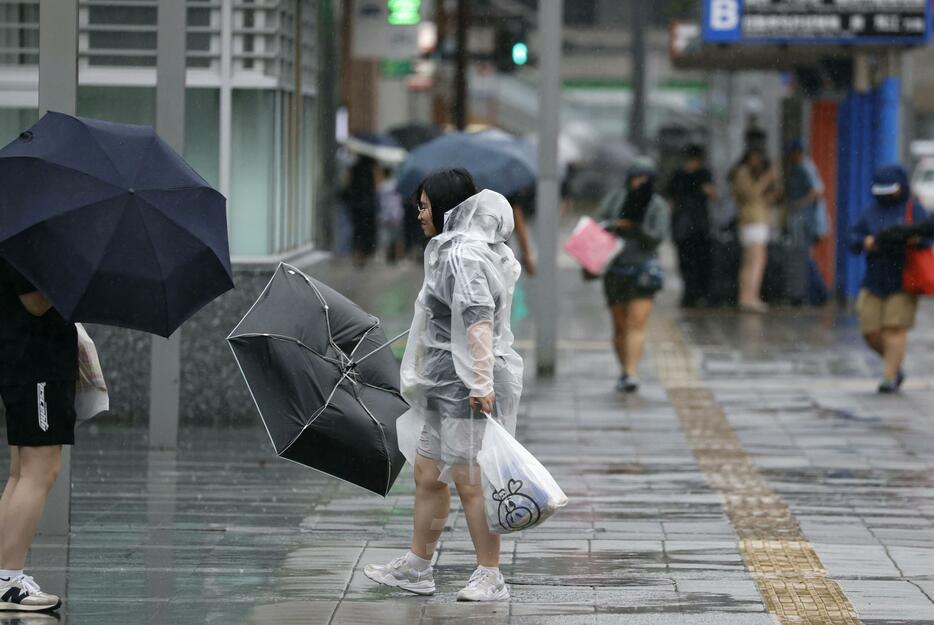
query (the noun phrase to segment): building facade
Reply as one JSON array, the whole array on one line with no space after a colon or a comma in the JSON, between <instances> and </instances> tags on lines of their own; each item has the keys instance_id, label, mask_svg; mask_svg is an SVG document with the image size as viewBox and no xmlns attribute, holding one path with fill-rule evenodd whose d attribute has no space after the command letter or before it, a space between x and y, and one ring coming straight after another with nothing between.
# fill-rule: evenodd
<instances>
[{"instance_id":1,"label":"building facade","mask_svg":"<svg viewBox=\"0 0 934 625\"><path fill-rule=\"evenodd\" d=\"M233 260L253 260L279 256L311 245L315 235L314 204L314 173L317 159L316 134L317 57L315 47L318 4L315 0L182 0L187 2L187 34L186 123L184 156L204 178L228 198L230 241ZM155 120L157 0L79 0L79 70L78 115L114 121L153 125ZM38 118L39 0L0 3L0 143L5 144Z\"/></svg>"}]
</instances>

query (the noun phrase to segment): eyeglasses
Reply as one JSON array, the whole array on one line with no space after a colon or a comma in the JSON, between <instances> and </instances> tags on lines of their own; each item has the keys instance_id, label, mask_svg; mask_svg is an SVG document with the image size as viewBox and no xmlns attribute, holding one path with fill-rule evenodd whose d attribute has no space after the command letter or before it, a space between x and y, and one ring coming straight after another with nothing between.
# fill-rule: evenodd
<instances>
[{"instance_id":1,"label":"eyeglasses","mask_svg":"<svg viewBox=\"0 0 934 625\"><path fill-rule=\"evenodd\" d=\"M420 202L419 201L416 205L417 211L419 213L426 211L430 209L430 206L428 206Z\"/></svg>"}]
</instances>

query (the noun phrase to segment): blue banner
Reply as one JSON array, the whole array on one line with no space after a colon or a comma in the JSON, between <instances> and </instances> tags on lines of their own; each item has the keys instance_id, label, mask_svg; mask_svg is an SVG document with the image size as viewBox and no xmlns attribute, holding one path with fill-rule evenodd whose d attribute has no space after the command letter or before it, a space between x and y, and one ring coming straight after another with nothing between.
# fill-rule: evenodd
<instances>
[{"instance_id":1,"label":"blue banner","mask_svg":"<svg viewBox=\"0 0 934 625\"><path fill-rule=\"evenodd\" d=\"M753 43L790 44L900 45L922 45L930 41L932 16L931 0L890 0L884 3L873 0L756 0L703 0L703 40L710 43Z\"/></svg>"}]
</instances>

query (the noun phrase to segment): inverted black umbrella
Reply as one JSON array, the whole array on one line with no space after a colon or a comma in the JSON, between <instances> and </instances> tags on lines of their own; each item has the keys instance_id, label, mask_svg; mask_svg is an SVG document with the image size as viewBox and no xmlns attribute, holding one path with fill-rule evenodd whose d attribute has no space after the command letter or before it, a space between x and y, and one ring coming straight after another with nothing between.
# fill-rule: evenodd
<instances>
[{"instance_id":1,"label":"inverted black umbrella","mask_svg":"<svg viewBox=\"0 0 934 625\"><path fill-rule=\"evenodd\" d=\"M67 319L127 327L168 336L191 315L233 285L228 246L225 200L149 127L114 123L50 112L0 152L0 254L51 300L58 312Z\"/></svg>"},{"instance_id":2,"label":"inverted black umbrella","mask_svg":"<svg viewBox=\"0 0 934 625\"><path fill-rule=\"evenodd\" d=\"M355 484L385 497L405 462L396 440L395 422L408 408L399 391L399 366L390 350L384 349L388 344L378 319L326 285L287 264L281 264L254 305L227 338L278 455Z\"/></svg>"}]
</instances>

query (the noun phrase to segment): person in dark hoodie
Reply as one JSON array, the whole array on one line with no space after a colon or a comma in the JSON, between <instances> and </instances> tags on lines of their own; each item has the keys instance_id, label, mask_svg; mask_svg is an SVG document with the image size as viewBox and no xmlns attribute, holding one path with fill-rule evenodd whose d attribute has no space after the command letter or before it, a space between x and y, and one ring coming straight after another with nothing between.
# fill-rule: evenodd
<instances>
[{"instance_id":1,"label":"person in dark hoodie","mask_svg":"<svg viewBox=\"0 0 934 625\"><path fill-rule=\"evenodd\" d=\"M912 197L907 172L899 165L890 165L879 168L873 178L872 193L874 200L852 227L850 233L850 249L855 254L866 253L866 270L857 302L861 332L868 346L882 357L884 362L884 376L878 387L879 393L896 393L906 377L901 365L906 352L908 331L914 324L917 307L917 297L902 290L902 275L905 264L905 246L889 244L887 235L880 243L880 234L895 227L901 227L906 222L906 211L911 210L912 224L920 224L928 217L922 205Z\"/></svg>"},{"instance_id":2,"label":"person in dark hoodie","mask_svg":"<svg viewBox=\"0 0 934 625\"><path fill-rule=\"evenodd\" d=\"M668 235L670 226L670 211L667 203L654 189L657 173L655 166L651 159L639 158L628 168L624 188L611 191L601 203L600 218L607 230L621 238L624 247L610 264L604 277L604 288L607 304L610 309L614 328L614 344L622 373L615 387L619 392L630 393L637 392L639 385L636 376L644 346L648 319L653 307L654 294L662 288L662 273L656 250Z\"/></svg>"}]
</instances>

